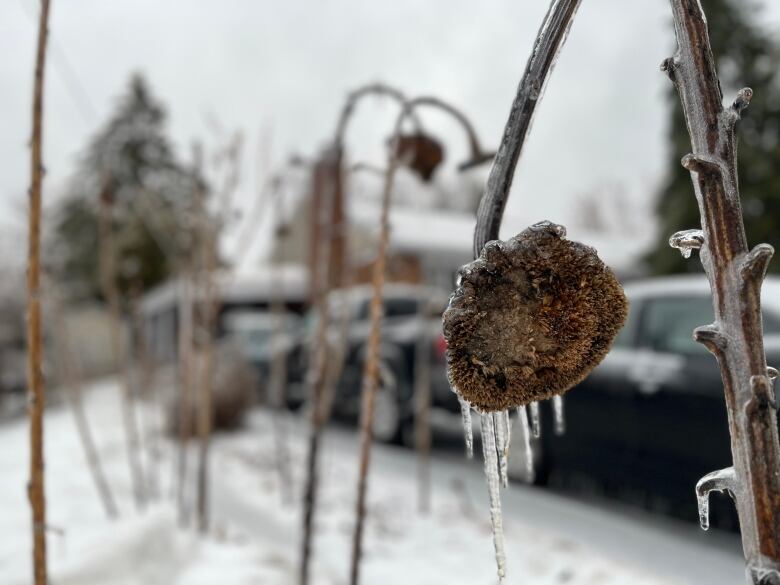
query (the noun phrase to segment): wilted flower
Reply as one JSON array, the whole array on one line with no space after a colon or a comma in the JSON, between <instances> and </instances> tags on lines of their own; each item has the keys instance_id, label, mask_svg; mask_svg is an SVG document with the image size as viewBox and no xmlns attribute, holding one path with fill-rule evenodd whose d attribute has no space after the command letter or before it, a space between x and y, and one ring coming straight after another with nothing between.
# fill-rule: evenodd
<instances>
[{"instance_id":1,"label":"wilted flower","mask_svg":"<svg viewBox=\"0 0 780 585\"><path fill-rule=\"evenodd\" d=\"M542 221L505 242L497 241L488 242L478 259L461 269L459 284L444 315L444 332L448 345L447 356L450 380L455 391L475 407L485 412L505 410L562 394L580 381L602 360L626 318L628 304L620 284L613 273L598 257L594 249L565 239L565 227Z\"/></svg>"},{"instance_id":2,"label":"wilted flower","mask_svg":"<svg viewBox=\"0 0 780 585\"><path fill-rule=\"evenodd\" d=\"M425 183L430 181L436 169L444 159L444 150L440 143L431 137L421 132L398 136L396 143L396 150L395 154L402 163L420 176Z\"/></svg>"}]
</instances>

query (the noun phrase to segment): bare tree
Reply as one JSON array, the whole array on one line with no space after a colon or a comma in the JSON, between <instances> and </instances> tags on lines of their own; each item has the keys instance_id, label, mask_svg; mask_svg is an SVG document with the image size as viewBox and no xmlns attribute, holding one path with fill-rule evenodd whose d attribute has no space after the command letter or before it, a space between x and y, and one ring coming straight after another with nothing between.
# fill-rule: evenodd
<instances>
[{"instance_id":1,"label":"bare tree","mask_svg":"<svg viewBox=\"0 0 780 585\"><path fill-rule=\"evenodd\" d=\"M27 333L28 407L30 426L30 477L28 485L28 495L32 511L33 568L35 585L47 585L45 484L43 442L45 399L42 369L42 329L40 275L40 257L43 166L43 120L44 78L50 5L49 0L41 0L41 4L35 65L32 113L31 168L31 182L29 194L27 293L28 314Z\"/></svg>"},{"instance_id":2,"label":"bare tree","mask_svg":"<svg viewBox=\"0 0 780 585\"><path fill-rule=\"evenodd\" d=\"M771 378L777 372L768 370L764 351L760 302L761 286L774 249L765 243L749 249L746 239L740 202L737 173L736 124L754 93L748 88L740 90L731 106L725 107L709 40L706 19L699 0L671 0L678 46L676 54L664 62L663 68L678 89L694 152L683 158L682 165L690 171L701 216L701 230L687 230L673 235L669 243L689 257L691 249L698 249L712 292L716 322L695 329L694 337L715 355L721 368L731 440L733 467L707 474L697 485L702 526L708 526L708 494L715 490L729 492L736 501L749 584L780 584L780 452L775 401Z\"/></svg>"}]
</instances>

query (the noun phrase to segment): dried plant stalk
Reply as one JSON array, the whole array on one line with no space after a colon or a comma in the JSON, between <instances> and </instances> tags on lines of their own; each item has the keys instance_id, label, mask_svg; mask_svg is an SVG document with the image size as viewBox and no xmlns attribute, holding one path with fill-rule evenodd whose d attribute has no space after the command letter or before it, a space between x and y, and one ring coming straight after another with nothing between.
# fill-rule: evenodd
<instances>
[{"instance_id":1,"label":"dried plant stalk","mask_svg":"<svg viewBox=\"0 0 780 585\"><path fill-rule=\"evenodd\" d=\"M135 503L137 510L143 510L146 503L146 494L141 457L140 437L137 420L136 407L127 354L121 330L121 301L116 281L117 277L114 235L111 218L113 202L112 181L110 177L106 177L100 194L99 227L100 251L99 258L102 293L108 305L111 330L111 338L112 348L120 374L122 416L126 442L126 447Z\"/></svg>"},{"instance_id":2,"label":"dried plant stalk","mask_svg":"<svg viewBox=\"0 0 780 585\"><path fill-rule=\"evenodd\" d=\"M315 234L320 252L314 267L312 283L313 303L319 319L313 342L314 359L311 364L311 404L309 441L307 454L303 509L303 533L299 584L308 585L312 548L314 512L316 508L319 476L318 466L320 439L330 411L327 393L329 352L327 334L330 317L328 297L333 281L331 256L334 250L333 228L336 221L336 207L331 203L341 185L341 150L333 149L324 154L324 159L314 166L312 183L313 201L320 201L314 208L318 227Z\"/></svg>"},{"instance_id":3,"label":"dried plant stalk","mask_svg":"<svg viewBox=\"0 0 780 585\"><path fill-rule=\"evenodd\" d=\"M82 378L80 368L70 346L68 328L63 315L63 310L59 299L54 298L50 308L52 312L54 328L54 341L57 364L65 387L65 393L73 415L80 442L86 458L88 467L105 512L110 519L117 519L119 514L113 493L102 466L98 450L93 437L90 424L83 402L83 395Z\"/></svg>"},{"instance_id":4,"label":"dried plant stalk","mask_svg":"<svg viewBox=\"0 0 780 585\"><path fill-rule=\"evenodd\" d=\"M361 560L368 472L373 434L372 428L375 399L379 384L380 364L381 319L383 312L383 292L389 235L389 211L395 175L400 166L409 163L414 152L403 152L399 147L403 125L406 119L414 116L417 107L432 107L446 112L455 117L465 129L472 146L476 143L475 133L463 114L451 105L435 97L424 96L407 101L396 119L392 136L388 163L385 173L381 204L380 227L377 255L373 266L372 295L370 306L370 327L361 393L361 420L360 427L361 441L359 461L356 513L356 524L353 539L350 579L351 585L358 585ZM473 158L460 165L461 170L472 167L489 160L480 148L473 148L471 154Z\"/></svg>"},{"instance_id":5,"label":"dried plant stalk","mask_svg":"<svg viewBox=\"0 0 780 585\"><path fill-rule=\"evenodd\" d=\"M501 144L493 162L484 194L479 204L474 239L474 259L478 257L487 241L499 239L499 231L516 166L522 151L537 105L541 98L550 74L568 34L581 0L553 0L537 37L532 53L518 87L504 131Z\"/></svg>"},{"instance_id":6,"label":"dried plant stalk","mask_svg":"<svg viewBox=\"0 0 780 585\"><path fill-rule=\"evenodd\" d=\"M42 369L42 333L40 271L40 241L43 169L43 117L44 79L50 5L49 0L41 0L34 79L32 114L31 169L31 183L29 193L27 295L27 356L28 412L30 423L30 477L28 485L28 496L32 512L33 570L35 585L47 585L45 480L43 442L45 399Z\"/></svg>"},{"instance_id":7,"label":"dried plant stalk","mask_svg":"<svg viewBox=\"0 0 780 585\"><path fill-rule=\"evenodd\" d=\"M750 250L746 240L739 195L736 156L736 124L753 95L750 89L741 90L731 106L725 108L710 44L705 16L699 0L671 0L678 46L677 54L663 63L663 68L677 87L691 139L693 153L684 157L683 164L691 173L695 194L700 208L702 232L695 237L673 237L673 243L688 255L690 248L700 247L700 257L712 289L715 323L697 328L693 335L717 357L721 369L730 431L733 469L712 473L700 482L705 502L708 490L725 489L733 493L739 517L749 584L780 583L780 461L776 409L764 351L760 302L761 287L773 249L765 243Z\"/></svg>"},{"instance_id":8,"label":"dried plant stalk","mask_svg":"<svg viewBox=\"0 0 780 585\"><path fill-rule=\"evenodd\" d=\"M219 303L216 279L216 271L218 266L217 249L218 245L216 227L209 221L203 200L204 196L203 189L199 185L196 195L196 203L198 207L199 237L201 250L203 291L202 300L201 345L202 349L201 376L199 381L197 403L197 429L199 442L196 497L197 529L202 533L207 533L209 524L209 456L213 414L213 381L215 341Z\"/></svg>"}]
</instances>

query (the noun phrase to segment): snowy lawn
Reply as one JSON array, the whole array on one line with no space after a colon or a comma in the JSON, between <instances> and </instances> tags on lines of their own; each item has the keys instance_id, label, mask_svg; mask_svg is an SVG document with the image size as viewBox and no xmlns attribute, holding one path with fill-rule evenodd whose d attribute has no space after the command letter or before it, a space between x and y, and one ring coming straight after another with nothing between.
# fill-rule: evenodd
<instances>
[{"instance_id":1,"label":"snowy lawn","mask_svg":"<svg viewBox=\"0 0 780 585\"><path fill-rule=\"evenodd\" d=\"M120 423L118 391L110 381L92 386L86 404L106 470L120 505L121 520L107 521L88 474L70 413L64 408L51 409L46 418L46 459L49 520L49 555L53 585L213 585L288 584L296 582L300 535L300 499L306 425L294 416L286 417L293 479L291 486L280 485L270 414L255 410L245 431L216 438L212 452L212 531L205 539L177 526L175 508L170 499L174 450L167 444L159 468L161 497L142 514L134 512ZM504 494L508 583L593 585L732 584L743 580L742 565L732 537L699 533L695 527L650 519L647 515L617 513L522 486L512 486ZM485 483L479 465L449 454L434 456L432 512L424 517L417 513L416 461L412 451L377 445L372 462L363 582L370 585L494 584L496 580ZM357 460L357 437L344 430L329 433L324 444L313 575L315 584L346 584L353 522ZM27 426L23 420L0 426L0 584L19 585L31 583L29 514L25 493L27 470Z\"/></svg>"}]
</instances>

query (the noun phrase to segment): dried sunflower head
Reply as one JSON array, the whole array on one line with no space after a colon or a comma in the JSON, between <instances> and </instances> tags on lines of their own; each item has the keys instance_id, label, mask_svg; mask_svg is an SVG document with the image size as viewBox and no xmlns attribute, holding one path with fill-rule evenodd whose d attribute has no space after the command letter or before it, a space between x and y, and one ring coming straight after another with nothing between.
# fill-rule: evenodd
<instances>
[{"instance_id":1,"label":"dried sunflower head","mask_svg":"<svg viewBox=\"0 0 780 585\"><path fill-rule=\"evenodd\" d=\"M411 134L404 134L397 138L395 155L425 182L430 182L435 171L444 159L444 150L441 144L433 138L421 132Z\"/></svg>"},{"instance_id":2,"label":"dried sunflower head","mask_svg":"<svg viewBox=\"0 0 780 585\"><path fill-rule=\"evenodd\" d=\"M443 316L449 376L454 390L475 407L484 412L504 410L561 394L579 382L602 360L626 318L628 304L620 284L613 273L598 257L594 249L565 239L565 228L550 222L540 222L505 242L495 241L487 243L479 258L461 269L458 285Z\"/></svg>"}]
</instances>

